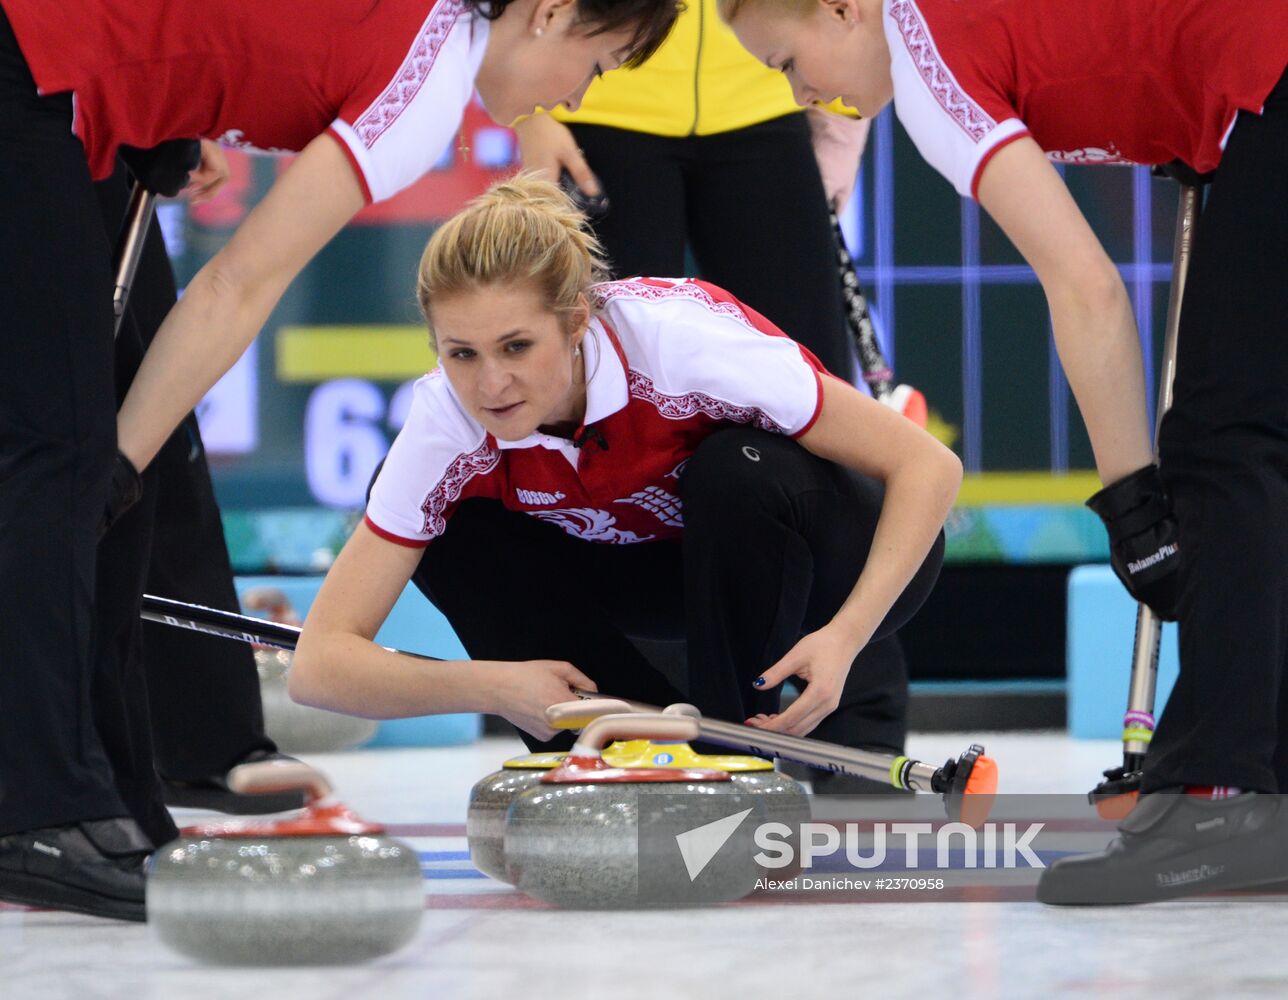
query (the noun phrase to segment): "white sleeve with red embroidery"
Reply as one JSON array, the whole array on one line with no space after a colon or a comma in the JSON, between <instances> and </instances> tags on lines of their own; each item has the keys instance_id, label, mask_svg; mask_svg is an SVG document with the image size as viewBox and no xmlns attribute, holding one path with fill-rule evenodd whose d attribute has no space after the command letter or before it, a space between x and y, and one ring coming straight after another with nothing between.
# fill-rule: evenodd
<instances>
[{"instance_id":1,"label":"white sleeve with red embroidery","mask_svg":"<svg viewBox=\"0 0 1288 1000\"><path fill-rule=\"evenodd\" d=\"M438 369L418 380L406 422L396 438L373 485L365 514L368 526L384 539L404 545L423 546L444 531L448 515L474 477L490 473L499 461L499 452L489 446L484 429L467 415L452 394L446 379Z\"/></svg>"},{"instance_id":2,"label":"white sleeve with red embroidery","mask_svg":"<svg viewBox=\"0 0 1288 1000\"><path fill-rule=\"evenodd\" d=\"M618 335L629 361L629 390L632 397L652 400L662 416L683 419L700 412L716 419L748 424L796 437L812 426L821 405L820 368L804 350L764 317L740 304L731 294L704 282L691 280L645 279L607 283L596 288L604 317Z\"/></svg>"},{"instance_id":3,"label":"white sleeve with red embroidery","mask_svg":"<svg viewBox=\"0 0 1288 1000\"><path fill-rule=\"evenodd\" d=\"M372 203L387 199L418 180L436 165L460 128L464 109L474 93L474 81L486 46L488 21L469 12L460 0L440 0L433 7L395 71L391 71L382 89L361 106L345 107L329 130L341 141Z\"/></svg>"},{"instance_id":4,"label":"white sleeve with red embroidery","mask_svg":"<svg viewBox=\"0 0 1288 1000\"><path fill-rule=\"evenodd\" d=\"M1010 141L1028 133L1025 124L1015 117L998 121L984 110L948 68L914 0L893 0L883 21L889 49L896 113L924 159L951 182L960 195L975 198L979 175L993 153Z\"/></svg>"}]
</instances>

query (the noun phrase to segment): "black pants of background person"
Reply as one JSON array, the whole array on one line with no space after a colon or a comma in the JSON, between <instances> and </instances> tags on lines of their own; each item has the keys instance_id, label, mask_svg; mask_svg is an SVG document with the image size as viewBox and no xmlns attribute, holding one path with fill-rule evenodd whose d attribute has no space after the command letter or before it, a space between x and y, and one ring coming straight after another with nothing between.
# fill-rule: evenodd
<instances>
[{"instance_id":1,"label":"black pants of background person","mask_svg":"<svg viewBox=\"0 0 1288 1000\"><path fill-rule=\"evenodd\" d=\"M551 525L488 500L465 501L448 522L447 532L430 544L413 578L419 589L443 612L472 658L505 660L558 659L574 663L605 692L658 704L689 700L710 716L739 722L756 713L776 710L778 692L755 690L753 680L788 651L802 634L825 625L849 594L866 559L882 500L878 485L813 456L787 438L752 429L735 428L714 434L692 455L680 483L686 524L682 541L616 546L582 541ZM689 650L688 690L679 690L653 668L627 638L632 635L650 638L687 637ZM878 631L880 638L909 620L933 586L942 559L942 537ZM903 718L897 717L883 731L879 718L871 718L863 738L876 746L902 742ZM524 736L531 749L567 749L572 735L564 734L545 744ZM851 671L846 688L869 689L868 679Z\"/></svg>"},{"instance_id":2,"label":"black pants of background person","mask_svg":"<svg viewBox=\"0 0 1288 1000\"><path fill-rule=\"evenodd\" d=\"M1173 498L1181 530L1180 673L1146 758L1143 788L1150 791L1181 784L1232 785L1252 790L1288 792L1288 687L1283 680L1288 649L1288 379L1288 77L1272 93L1262 117L1240 113L1212 183L1198 229L1182 307L1174 402L1161 428L1161 471Z\"/></svg>"},{"instance_id":3,"label":"black pants of background person","mask_svg":"<svg viewBox=\"0 0 1288 1000\"><path fill-rule=\"evenodd\" d=\"M253 751L276 752L276 746L265 736L257 670L250 646L154 623L144 623L142 655L146 668L156 768L164 778L192 784L222 774ZM150 562L146 563L148 593L230 611L239 610L231 566L197 420L191 413L150 464L149 495L155 492ZM129 313L144 346L150 344L178 294L159 226L152 226L130 295ZM122 167L113 178L95 185L107 232L115 234L127 210L128 180Z\"/></svg>"},{"instance_id":4,"label":"black pants of background person","mask_svg":"<svg viewBox=\"0 0 1288 1000\"><path fill-rule=\"evenodd\" d=\"M836 375L852 383L854 369L825 198L804 113L794 113L756 125L716 135L671 138L602 126L569 126L610 201L610 211L594 226L609 253L615 275L683 276L686 246L690 246L702 277L735 294L813 352Z\"/></svg>"},{"instance_id":5,"label":"black pants of background person","mask_svg":"<svg viewBox=\"0 0 1288 1000\"><path fill-rule=\"evenodd\" d=\"M277 753L276 744L265 734L258 673L251 646L153 623L144 623L144 644L157 770L168 781L195 784L223 774L255 752ZM154 530L153 550L148 575L148 592L209 607L237 611L239 607L221 521L195 416L190 415L154 460L159 489Z\"/></svg>"},{"instance_id":6,"label":"black pants of background person","mask_svg":"<svg viewBox=\"0 0 1288 1000\"><path fill-rule=\"evenodd\" d=\"M7 359L0 376L0 624L0 834L59 826L81 821L133 816L152 842L163 842L176 832L160 800L148 732L146 688L128 653L140 627L131 595L141 592L146 554L128 536L148 519L146 504L121 521L100 550L97 533L115 453L116 398L109 246L80 142L71 133L72 107L69 95L39 96L5 18L0 14L0 334ZM121 335L135 362L139 355L137 330L127 325Z\"/></svg>"},{"instance_id":7,"label":"black pants of background person","mask_svg":"<svg viewBox=\"0 0 1288 1000\"><path fill-rule=\"evenodd\" d=\"M603 126L569 126L609 197L610 211L595 227L618 275L678 276L685 273L687 244L703 277L731 292L814 352L831 372L850 382L854 377L853 353L835 268L833 237L805 114L797 113L717 135L670 138ZM843 705L814 731L819 738L838 743L903 749L908 697L907 665L898 637L893 634L866 647L855 663Z\"/></svg>"}]
</instances>

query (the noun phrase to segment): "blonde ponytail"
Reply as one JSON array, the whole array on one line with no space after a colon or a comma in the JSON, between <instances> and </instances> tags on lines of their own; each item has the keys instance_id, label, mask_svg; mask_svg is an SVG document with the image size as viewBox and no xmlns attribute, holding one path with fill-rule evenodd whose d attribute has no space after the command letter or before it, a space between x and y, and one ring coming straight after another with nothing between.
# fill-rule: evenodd
<instances>
[{"instance_id":1,"label":"blonde ponytail","mask_svg":"<svg viewBox=\"0 0 1288 1000\"><path fill-rule=\"evenodd\" d=\"M553 311L566 319L576 310L592 284L607 278L607 268L602 248L587 226L587 220L558 186L525 172L495 184L434 232L420 261L417 288L418 299L433 339L432 303L456 293L495 284L524 281L532 283Z\"/></svg>"}]
</instances>

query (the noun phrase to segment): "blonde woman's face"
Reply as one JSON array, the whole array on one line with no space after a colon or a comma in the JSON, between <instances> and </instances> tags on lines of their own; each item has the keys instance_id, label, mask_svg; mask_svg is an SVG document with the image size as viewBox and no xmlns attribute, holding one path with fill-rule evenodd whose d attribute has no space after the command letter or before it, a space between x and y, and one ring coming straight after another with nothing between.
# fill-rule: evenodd
<instances>
[{"instance_id":1,"label":"blonde woman's face","mask_svg":"<svg viewBox=\"0 0 1288 1000\"><path fill-rule=\"evenodd\" d=\"M891 99L893 90L889 68L889 55L880 21L880 5L870 5L858 0L819 0L807 12L789 11L759 0L746 2L730 25L743 47L767 66L783 73L791 86L795 100L802 106L830 103L839 97L866 117L874 117Z\"/></svg>"},{"instance_id":2,"label":"blonde woman's face","mask_svg":"<svg viewBox=\"0 0 1288 1000\"><path fill-rule=\"evenodd\" d=\"M432 314L440 362L457 395L469 413L498 440L515 441L525 439L541 425L580 422L584 409L584 381L578 348L585 332L585 318L581 318L570 335L558 315L550 310L537 290L527 283L503 285L489 285L453 294L432 303Z\"/></svg>"}]
</instances>

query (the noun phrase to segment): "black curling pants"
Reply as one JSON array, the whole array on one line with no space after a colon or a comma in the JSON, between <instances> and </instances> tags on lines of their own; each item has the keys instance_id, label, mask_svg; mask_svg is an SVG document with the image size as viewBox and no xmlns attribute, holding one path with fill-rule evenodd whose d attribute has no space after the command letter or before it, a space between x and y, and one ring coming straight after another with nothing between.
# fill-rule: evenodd
<instances>
[{"instance_id":1,"label":"black curling pants","mask_svg":"<svg viewBox=\"0 0 1288 1000\"><path fill-rule=\"evenodd\" d=\"M0 334L8 361L0 372L0 833L133 814L154 842L174 835L152 772L143 678L122 653L138 623L121 610L136 583L131 565L112 563L110 535L101 557L97 537L115 451L115 397L109 244L80 142L71 133L72 108L69 95L39 96L7 23L0 11ZM120 539L145 512L135 511L117 525Z\"/></svg>"},{"instance_id":2,"label":"black curling pants","mask_svg":"<svg viewBox=\"0 0 1288 1000\"><path fill-rule=\"evenodd\" d=\"M264 733L258 676L251 646L155 623L143 623L141 654L148 692L156 771L168 778L193 782L222 774L252 751L277 749ZM190 413L151 463L145 481L150 555L136 529L132 543L149 593L229 611L239 610L222 524L196 416ZM131 291L126 321L133 324L134 338L146 348L177 299L175 283L159 225L153 223ZM95 185L107 231L115 234L126 212L129 188L123 167L113 178ZM119 394L122 399L138 365L137 350L125 341L118 347Z\"/></svg>"},{"instance_id":3,"label":"black curling pants","mask_svg":"<svg viewBox=\"0 0 1288 1000\"><path fill-rule=\"evenodd\" d=\"M691 457L679 483L686 522L682 541L613 546L574 539L557 527L487 500L468 500L453 514L443 535L431 543L412 579L447 618L473 659L567 659L593 679L602 692L659 704L686 699L713 717L739 722L760 711L776 711L778 693L753 689L751 681L785 654L800 636L827 623L850 592L866 560L882 500L879 486L812 455L790 439L753 429L731 428L710 436ZM865 671L861 657L849 674L840 709L815 734L846 745L901 746L907 683L899 661L881 677ZM688 684L680 691L649 664L627 637L688 638ZM912 616L933 587L942 559L942 537L879 629L877 638L890 634ZM567 748L572 736L563 734L546 744L524 737L531 748ZM862 708L855 725L850 706Z\"/></svg>"},{"instance_id":4,"label":"black curling pants","mask_svg":"<svg viewBox=\"0 0 1288 1000\"><path fill-rule=\"evenodd\" d=\"M1283 80L1269 98L1263 117L1240 113L1212 183L1196 236L1181 314L1173 406L1163 421L1160 438L1161 471L1173 498L1181 530L1180 673L1146 757L1143 788L1153 790L1184 783L1228 785L1263 791L1288 792L1288 689L1283 680L1288 649L1288 361L1288 80Z\"/></svg>"},{"instance_id":5,"label":"black curling pants","mask_svg":"<svg viewBox=\"0 0 1288 1000\"><path fill-rule=\"evenodd\" d=\"M251 646L157 623L144 623L144 651L157 771L167 778L191 783L222 774L253 751L276 752L276 744L265 735L259 679ZM229 611L239 610L230 561L196 416L190 414L154 459L158 488L153 544L146 589L152 594Z\"/></svg>"}]
</instances>

